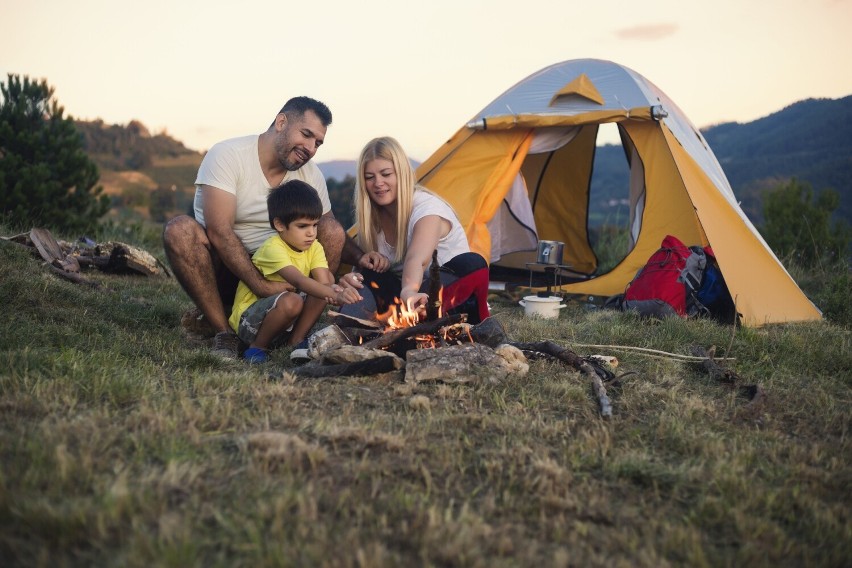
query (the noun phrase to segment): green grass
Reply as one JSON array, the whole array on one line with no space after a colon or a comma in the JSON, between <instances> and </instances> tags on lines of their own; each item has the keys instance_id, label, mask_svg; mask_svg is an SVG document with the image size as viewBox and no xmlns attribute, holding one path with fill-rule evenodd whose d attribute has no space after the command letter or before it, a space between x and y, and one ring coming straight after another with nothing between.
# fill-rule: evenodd
<instances>
[{"instance_id":1,"label":"green grass","mask_svg":"<svg viewBox=\"0 0 852 568\"><path fill-rule=\"evenodd\" d=\"M110 290L101 292L56 278L25 250L0 242L0 292L6 311L0 328L0 566L402 566L531 566L618 565L641 566L842 566L852 557L850 437L850 331L830 321L736 330L700 320L654 322L571 304L556 321L531 320L508 298L493 298L494 313L516 342L551 339L582 354L601 353L619 357L620 386L609 388L615 416L603 421L588 382L569 367L542 360L531 361L529 374L494 385L407 385L396 375L292 383L280 378L289 363L287 350L274 352L272 362L259 368L219 361L181 333L178 317L190 303L174 280L86 274ZM589 344L644 347L688 355L692 345L716 346L717 354L737 358L732 367L746 382L762 385L767 403L755 410L738 390L713 381L701 366L612 348L587 350ZM142 245L163 259L149 232L138 229L110 237ZM428 405L411 403L414 396L427 397Z\"/></svg>"}]
</instances>

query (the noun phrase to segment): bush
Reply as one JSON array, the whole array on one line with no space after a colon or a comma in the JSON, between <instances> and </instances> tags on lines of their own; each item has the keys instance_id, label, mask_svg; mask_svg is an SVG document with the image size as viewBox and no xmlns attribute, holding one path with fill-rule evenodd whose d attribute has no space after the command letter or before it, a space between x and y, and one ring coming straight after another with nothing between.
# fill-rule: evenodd
<instances>
[{"instance_id":1,"label":"bush","mask_svg":"<svg viewBox=\"0 0 852 568\"><path fill-rule=\"evenodd\" d=\"M60 231L71 232L86 231L94 227L109 208L109 199L102 194L102 187L94 187L99 178L98 169L83 150L81 138L72 119L63 117L64 110L53 97L54 90L43 79L39 82L9 74L7 83L0 83L0 197L0 212L25 225L46 226Z\"/></svg>"},{"instance_id":2,"label":"bush","mask_svg":"<svg viewBox=\"0 0 852 568\"><path fill-rule=\"evenodd\" d=\"M831 224L831 215L839 205L839 193L830 189L822 190L814 200L814 193L810 184L792 179L788 184L780 186L766 195L764 206L765 223L760 232L778 256L806 267L831 265L845 259L851 237L848 225L841 221Z\"/></svg>"}]
</instances>

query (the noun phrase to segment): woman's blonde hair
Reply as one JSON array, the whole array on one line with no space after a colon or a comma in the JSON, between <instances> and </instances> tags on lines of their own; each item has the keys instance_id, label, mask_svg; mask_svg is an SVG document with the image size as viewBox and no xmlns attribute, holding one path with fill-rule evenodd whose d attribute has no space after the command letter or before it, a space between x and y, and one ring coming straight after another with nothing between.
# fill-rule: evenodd
<instances>
[{"instance_id":1,"label":"woman's blonde hair","mask_svg":"<svg viewBox=\"0 0 852 568\"><path fill-rule=\"evenodd\" d=\"M358 227L359 244L364 251L377 251L378 234L381 230L377 210L366 189L365 170L367 163L376 159L382 159L392 162L397 178L397 234L394 242L387 242L394 247L396 254L392 262L401 262L405 256L407 245L407 232L413 206L414 191L424 189L416 185L416 177L406 154L398 141L390 137L379 137L368 142L361 152L359 159L354 199L356 208L356 220ZM385 235L387 240L391 235Z\"/></svg>"}]
</instances>

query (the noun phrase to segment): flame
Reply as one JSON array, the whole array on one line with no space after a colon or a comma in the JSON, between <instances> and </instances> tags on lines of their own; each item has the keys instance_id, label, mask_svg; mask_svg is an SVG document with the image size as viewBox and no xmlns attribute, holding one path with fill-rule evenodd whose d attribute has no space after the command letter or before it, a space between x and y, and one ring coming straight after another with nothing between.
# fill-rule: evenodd
<instances>
[{"instance_id":1,"label":"flame","mask_svg":"<svg viewBox=\"0 0 852 568\"><path fill-rule=\"evenodd\" d=\"M377 320L383 323L387 329L401 329L414 326L419 322L419 316L417 312L409 310L398 298L394 298L394 303L389 307L388 311L382 314L377 314Z\"/></svg>"}]
</instances>

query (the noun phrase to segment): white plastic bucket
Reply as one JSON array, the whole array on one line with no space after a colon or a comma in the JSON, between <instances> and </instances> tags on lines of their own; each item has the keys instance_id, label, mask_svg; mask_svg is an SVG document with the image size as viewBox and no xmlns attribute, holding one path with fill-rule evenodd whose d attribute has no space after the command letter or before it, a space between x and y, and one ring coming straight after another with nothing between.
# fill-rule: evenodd
<instances>
[{"instance_id":1,"label":"white plastic bucket","mask_svg":"<svg viewBox=\"0 0 852 568\"><path fill-rule=\"evenodd\" d=\"M558 296L541 297L534 295L524 297L524 299L519 301L519 304L524 307L526 317L539 317L545 319L553 319L558 318L560 309L565 308L566 304L561 304L562 298Z\"/></svg>"}]
</instances>

